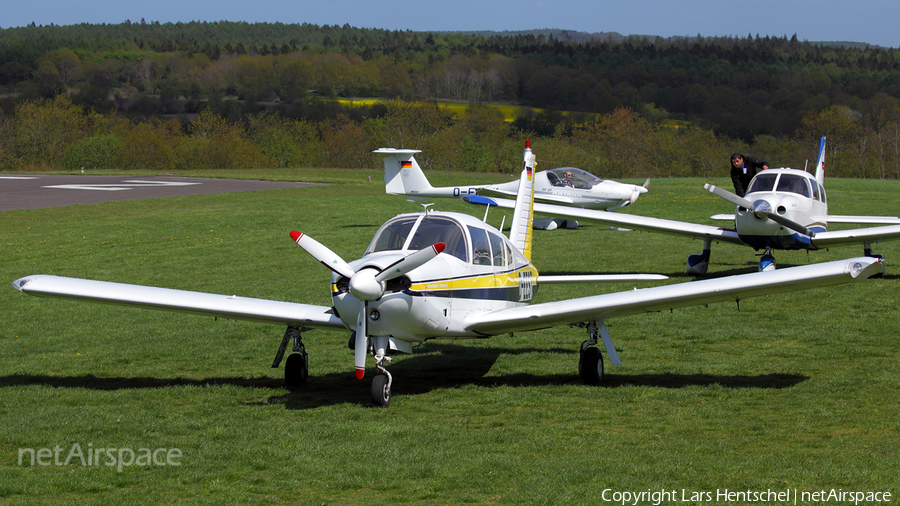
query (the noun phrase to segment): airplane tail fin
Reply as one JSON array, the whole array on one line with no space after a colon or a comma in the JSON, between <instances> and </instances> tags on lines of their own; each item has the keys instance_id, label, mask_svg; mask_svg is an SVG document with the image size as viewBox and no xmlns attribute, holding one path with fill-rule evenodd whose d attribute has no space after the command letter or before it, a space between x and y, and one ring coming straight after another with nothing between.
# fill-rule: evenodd
<instances>
[{"instance_id":1,"label":"airplane tail fin","mask_svg":"<svg viewBox=\"0 0 900 506\"><path fill-rule=\"evenodd\" d=\"M817 160L815 175L816 179L820 185L824 186L824 170L825 156L826 136L821 137L819 152Z\"/></svg>"},{"instance_id":2,"label":"airplane tail fin","mask_svg":"<svg viewBox=\"0 0 900 506\"><path fill-rule=\"evenodd\" d=\"M534 184L535 158L530 146L530 141L526 141L526 146L523 153L523 164L513 216L511 223L510 240L523 254L527 260L531 261L533 222Z\"/></svg>"},{"instance_id":3,"label":"airplane tail fin","mask_svg":"<svg viewBox=\"0 0 900 506\"><path fill-rule=\"evenodd\" d=\"M421 150L405 149L381 148L373 152L388 155L384 159L384 167L385 171L384 178L386 185L386 193L394 195L407 195L409 200L413 201L422 199L414 196L418 193L426 193L433 188L418 164L413 155Z\"/></svg>"}]
</instances>

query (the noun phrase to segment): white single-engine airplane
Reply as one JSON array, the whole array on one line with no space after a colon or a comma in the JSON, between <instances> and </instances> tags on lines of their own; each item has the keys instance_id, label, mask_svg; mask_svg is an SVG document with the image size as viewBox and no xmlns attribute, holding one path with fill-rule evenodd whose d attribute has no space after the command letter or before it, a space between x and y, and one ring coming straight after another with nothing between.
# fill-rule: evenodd
<instances>
[{"instance_id":1,"label":"white single-engine airplane","mask_svg":"<svg viewBox=\"0 0 900 506\"><path fill-rule=\"evenodd\" d=\"M580 347L579 374L587 384L601 383L605 369L598 343L601 339L613 364L621 363L603 321L609 318L778 293L850 282L868 277L881 270L880 259L863 257L799 267L529 305L542 283L666 279L650 275L541 276L530 261L534 155L526 146L519 192L508 239L497 229L467 214L430 211L397 215L379 228L362 258L348 263L328 248L300 232L291 232L292 239L331 271L332 307L184 291L47 275L26 276L11 283L18 290L31 295L64 298L279 324L287 327L272 366L277 368L291 340L294 352L286 361L284 373L288 386L302 386L308 377L308 362L301 333L317 328L350 330L356 376L363 378L368 353L373 355L378 373L372 381L372 402L378 406L389 406L393 382L385 367L391 351L411 353L413 345L432 339L482 338L493 335L568 325L584 327L589 335Z\"/></svg>"},{"instance_id":2,"label":"white single-engine airplane","mask_svg":"<svg viewBox=\"0 0 900 506\"><path fill-rule=\"evenodd\" d=\"M535 201L587 209L616 210L634 203L641 194L646 193L650 178L641 186L602 179L584 170L571 167L563 167L539 172L534 175L534 197ZM443 187L433 187L413 156L421 150L382 148L373 152L386 155L384 161L386 193L394 195L405 195L410 202L439 197L450 197L457 198L475 195L516 198L518 190L519 180L498 184ZM538 220L535 228L554 230L562 222L550 220ZM577 222L570 221L569 228L577 226Z\"/></svg>"},{"instance_id":3,"label":"white single-engine airplane","mask_svg":"<svg viewBox=\"0 0 900 506\"><path fill-rule=\"evenodd\" d=\"M814 176L804 171L786 168L770 169L758 173L751 182L743 198L721 188L706 184L705 188L737 206L735 214L714 215L713 219L733 220L735 229L649 217L542 204L534 204L535 212L595 221L610 226L679 235L704 240L703 253L688 255L687 272L691 274L706 274L708 266L712 241L745 245L764 252L759 265L759 271L775 270L775 261L771 250L814 250L853 244L863 244L865 256L883 258L872 252L871 245L879 241L900 238L900 217L829 215L824 184L825 137L822 137ZM495 205L508 208L514 206L511 200L476 197L463 198L469 202L481 205ZM827 231L828 222L889 225L884 226L835 231Z\"/></svg>"}]
</instances>

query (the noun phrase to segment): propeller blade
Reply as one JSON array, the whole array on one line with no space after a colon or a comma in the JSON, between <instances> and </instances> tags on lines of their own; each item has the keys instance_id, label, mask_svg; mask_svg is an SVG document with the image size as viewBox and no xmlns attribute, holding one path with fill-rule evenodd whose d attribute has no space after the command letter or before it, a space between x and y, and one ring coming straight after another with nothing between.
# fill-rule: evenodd
<instances>
[{"instance_id":1,"label":"propeller blade","mask_svg":"<svg viewBox=\"0 0 900 506\"><path fill-rule=\"evenodd\" d=\"M317 260L331 270L344 277L351 278L355 272L347 263L336 254L328 248L312 238L297 231L293 231L289 234L293 240Z\"/></svg>"},{"instance_id":2,"label":"propeller blade","mask_svg":"<svg viewBox=\"0 0 900 506\"><path fill-rule=\"evenodd\" d=\"M771 211L769 211L764 213L767 218L785 227L808 236L811 238L815 236L815 232L800 224L776 213Z\"/></svg>"},{"instance_id":3,"label":"propeller blade","mask_svg":"<svg viewBox=\"0 0 900 506\"><path fill-rule=\"evenodd\" d=\"M361 302L360 309L358 316L358 322L356 328L356 336L354 362L355 371L357 379L363 379L365 371L365 363L367 352L367 306L365 302Z\"/></svg>"},{"instance_id":4,"label":"propeller blade","mask_svg":"<svg viewBox=\"0 0 900 506\"><path fill-rule=\"evenodd\" d=\"M443 251L445 247L445 243L437 243L429 247L424 248L401 259L382 270L374 279L380 283L400 276L426 263L435 257Z\"/></svg>"},{"instance_id":5,"label":"propeller blade","mask_svg":"<svg viewBox=\"0 0 900 506\"><path fill-rule=\"evenodd\" d=\"M724 189L709 184L705 184L704 187L714 194L734 204L745 208L751 210L754 208L752 203L748 200Z\"/></svg>"}]
</instances>

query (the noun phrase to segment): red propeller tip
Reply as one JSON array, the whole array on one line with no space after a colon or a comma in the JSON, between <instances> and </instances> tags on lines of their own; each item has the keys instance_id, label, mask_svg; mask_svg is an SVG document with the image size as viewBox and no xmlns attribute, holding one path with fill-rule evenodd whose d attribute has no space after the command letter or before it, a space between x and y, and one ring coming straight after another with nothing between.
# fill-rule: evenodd
<instances>
[{"instance_id":1,"label":"red propeller tip","mask_svg":"<svg viewBox=\"0 0 900 506\"><path fill-rule=\"evenodd\" d=\"M526 146L524 147L528 148L532 147L530 145L530 140L526 140Z\"/></svg>"},{"instance_id":2,"label":"red propeller tip","mask_svg":"<svg viewBox=\"0 0 900 506\"><path fill-rule=\"evenodd\" d=\"M435 249L436 254L440 254L445 248L445 243L441 242L442 243L437 243L433 245L434 251Z\"/></svg>"},{"instance_id":3,"label":"red propeller tip","mask_svg":"<svg viewBox=\"0 0 900 506\"><path fill-rule=\"evenodd\" d=\"M303 234L297 231L291 231L290 234L290 236L295 242L299 240L303 235Z\"/></svg>"},{"instance_id":4,"label":"red propeller tip","mask_svg":"<svg viewBox=\"0 0 900 506\"><path fill-rule=\"evenodd\" d=\"M364 368L356 368L355 372L356 374L356 378L361 380L364 376L365 370Z\"/></svg>"}]
</instances>

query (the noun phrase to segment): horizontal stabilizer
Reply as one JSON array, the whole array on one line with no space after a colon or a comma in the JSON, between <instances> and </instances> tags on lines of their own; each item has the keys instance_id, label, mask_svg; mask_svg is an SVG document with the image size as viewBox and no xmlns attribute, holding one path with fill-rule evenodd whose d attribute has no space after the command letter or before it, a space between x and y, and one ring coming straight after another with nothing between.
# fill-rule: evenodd
<instances>
[{"instance_id":1,"label":"horizontal stabilizer","mask_svg":"<svg viewBox=\"0 0 900 506\"><path fill-rule=\"evenodd\" d=\"M605 274L603 275L560 275L556 276L540 275L537 280L538 284L544 283L553 284L576 283L608 283L638 281L656 281L669 279L668 276L656 274Z\"/></svg>"}]
</instances>

